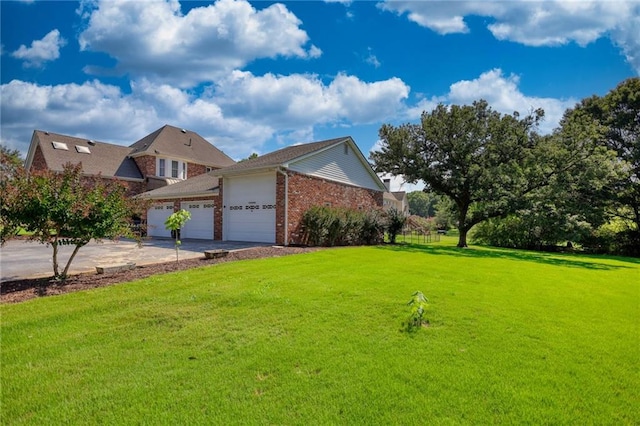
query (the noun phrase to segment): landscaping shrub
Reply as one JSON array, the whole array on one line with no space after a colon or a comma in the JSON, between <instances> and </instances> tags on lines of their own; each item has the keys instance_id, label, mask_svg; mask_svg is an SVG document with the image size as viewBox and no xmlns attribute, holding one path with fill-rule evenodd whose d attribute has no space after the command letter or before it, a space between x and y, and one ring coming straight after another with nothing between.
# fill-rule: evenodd
<instances>
[{"instance_id":1,"label":"landscaping shrub","mask_svg":"<svg viewBox=\"0 0 640 426\"><path fill-rule=\"evenodd\" d=\"M386 213L386 229L391 243L395 245L396 237L403 229L407 219L403 213L394 208L390 208Z\"/></svg>"},{"instance_id":2,"label":"landscaping shrub","mask_svg":"<svg viewBox=\"0 0 640 426\"><path fill-rule=\"evenodd\" d=\"M377 244L382 241L384 228L379 217L378 211L362 211L350 209L315 206L305 212L302 219L303 243L310 246L325 246Z\"/></svg>"}]
</instances>

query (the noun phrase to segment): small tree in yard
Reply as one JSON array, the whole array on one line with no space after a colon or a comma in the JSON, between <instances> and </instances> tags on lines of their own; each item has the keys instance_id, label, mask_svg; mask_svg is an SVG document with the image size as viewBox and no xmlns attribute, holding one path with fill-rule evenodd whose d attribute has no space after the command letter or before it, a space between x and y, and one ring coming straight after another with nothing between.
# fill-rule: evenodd
<instances>
[{"instance_id":1,"label":"small tree in yard","mask_svg":"<svg viewBox=\"0 0 640 426\"><path fill-rule=\"evenodd\" d=\"M3 177L3 183L0 187L0 199L2 207L2 231L0 236L2 243L16 235L6 231L21 226L31 234L30 239L52 246L53 252L53 263L54 279L66 279L71 264L79 249L93 239L98 240L107 238L114 240L122 236L134 237L130 229L131 217L143 210L143 202L125 197L126 187L118 181L104 181L100 178L92 179L83 177L81 165L66 164L62 172L45 171L26 174L23 169ZM72 245L74 249L63 271L59 272L58 251L61 245Z\"/></svg>"},{"instance_id":2,"label":"small tree in yard","mask_svg":"<svg viewBox=\"0 0 640 426\"><path fill-rule=\"evenodd\" d=\"M173 231L175 235L176 263L179 261L179 246L181 245L181 241L179 239L179 231L184 225L187 221L191 219L191 213L183 209L182 209L176 212L175 212L169 216L165 222L166 229Z\"/></svg>"},{"instance_id":3,"label":"small tree in yard","mask_svg":"<svg viewBox=\"0 0 640 426\"><path fill-rule=\"evenodd\" d=\"M391 244L395 244L397 235L401 232L406 222L406 217L398 210L394 208L390 208L386 213L387 222L386 224L386 228Z\"/></svg>"}]
</instances>

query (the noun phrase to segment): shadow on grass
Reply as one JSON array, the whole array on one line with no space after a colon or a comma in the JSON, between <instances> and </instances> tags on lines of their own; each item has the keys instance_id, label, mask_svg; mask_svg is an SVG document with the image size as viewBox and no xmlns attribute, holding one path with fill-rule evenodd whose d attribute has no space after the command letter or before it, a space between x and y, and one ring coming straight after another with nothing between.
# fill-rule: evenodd
<instances>
[{"instance_id":1,"label":"shadow on grass","mask_svg":"<svg viewBox=\"0 0 640 426\"><path fill-rule=\"evenodd\" d=\"M425 244L427 245L400 243L402 244L378 246L380 249L393 251L410 252L420 252L432 255L443 255L461 257L496 259L505 259L540 263L559 266L582 268L597 270L611 270L632 268L632 266L614 265L606 263L600 261L606 259L635 264L640 264L640 259L626 258L608 256L582 255L558 253L550 253L511 249L507 249L490 247L476 247L460 248L453 246ZM576 256L584 257L585 260L575 259Z\"/></svg>"}]
</instances>

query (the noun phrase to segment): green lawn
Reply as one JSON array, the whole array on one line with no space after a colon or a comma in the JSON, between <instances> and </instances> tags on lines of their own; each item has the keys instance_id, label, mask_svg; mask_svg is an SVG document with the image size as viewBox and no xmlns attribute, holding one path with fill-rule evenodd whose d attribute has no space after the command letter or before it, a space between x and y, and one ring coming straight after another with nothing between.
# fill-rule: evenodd
<instances>
[{"instance_id":1,"label":"green lawn","mask_svg":"<svg viewBox=\"0 0 640 426\"><path fill-rule=\"evenodd\" d=\"M201 269L155 277L131 283L0 307L2 326L1 383L1 424L405 424L640 424L640 262L636 259L577 256L482 248L456 249L454 237L444 237L439 244L331 249L303 255L222 264ZM402 325L409 311L406 303L417 289L429 297L429 327L407 334Z\"/></svg>"}]
</instances>

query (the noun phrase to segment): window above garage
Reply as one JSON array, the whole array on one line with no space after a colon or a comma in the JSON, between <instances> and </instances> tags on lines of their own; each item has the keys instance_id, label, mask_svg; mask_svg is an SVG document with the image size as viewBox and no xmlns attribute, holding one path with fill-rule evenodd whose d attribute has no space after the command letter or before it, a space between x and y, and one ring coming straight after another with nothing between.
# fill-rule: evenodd
<instances>
[{"instance_id":1,"label":"window above garage","mask_svg":"<svg viewBox=\"0 0 640 426\"><path fill-rule=\"evenodd\" d=\"M184 180L188 178L187 171L187 163L183 161L168 158L156 157L156 175L160 177L164 177L173 178Z\"/></svg>"}]
</instances>

